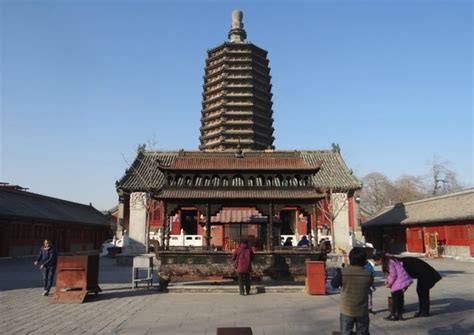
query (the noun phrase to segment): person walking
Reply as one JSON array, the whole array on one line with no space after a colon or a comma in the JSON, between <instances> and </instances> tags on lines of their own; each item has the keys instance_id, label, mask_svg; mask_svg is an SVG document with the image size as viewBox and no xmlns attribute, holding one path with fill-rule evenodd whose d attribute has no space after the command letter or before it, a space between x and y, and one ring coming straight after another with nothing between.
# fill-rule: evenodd
<instances>
[{"instance_id":1,"label":"person walking","mask_svg":"<svg viewBox=\"0 0 474 335\"><path fill-rule=\"evenodd\" d=\"M42 295L47 297L49 293L52 286L56 270L57 258L57 253L51 242L51 240L45 239L38 255L34 264L36 265L40 265L39 267L43 274L44 291Z\"/></svg>"},{"instance_id":2,"label":"person walking","mask_svg":"<svg viewBox=\"0 0 474 335\"><path fill-rule=\"evenodd\" d=\"M241 295L250 295L251 277L251 270L252 272L251 264L253 260L254 256L253 250L249 247L247 238L243 238L238 246L234 252L232 257L238 277L239 291Z\"/></svg>"},{"instance_id":3,"label":"person walking","mask_svg":"<svg viewBox=\"0 0 474 335\"><path fill-rule=\"evenodd\" d=\"M398 259L402 261L404 269L413 279L417 279L417 285L416 289L419 302L419 311L415 313L414 317L426 317L430 316L430 297L429 292L442 277L435 269L421 259L413 257L403 257Z\"/></svg>"},{"instance_id":4,"label":"person walking","mask_svg":"<svg viewBox=\"0 0 474 335\"><path fill-rule=\"evenodd\" d=\"M412 279L403 267L403 263L395 258L383 254L382 259L382 270L387 275L386 280L386 286L391 289L392 303L392 307L389 316L385 318L386 320L393 321L403 320L404 300L404 293L409 286L413 283Z\"/></svg>"},{"instance_id":5,"label":"person walking","mask_svg":"<svg viewBox=\"0 0 474 335\"><path fill-rule=\"evenodd\" d=\"M368 308L370 313L372 314L376 314L373 309L373 294L376 290L376 289L374 281L376 272L374 266L368 259L365 265L364 264L364 269L368 270L371 275L372 279L372 284L369 291L368 296ZM373 258L374 262L378 262L380 259L380 257L376 255L373 255Z\"/></svg>"},{"instance_id":6,"label":"person walking","mask_svg":"<svg viewBox=\"0 0 474 335\"><path fill-rule=\"evenodd\" d=\"M349 254L349 261L350 265L342 269L338 268L336 274L331 282L331 287L336 288L341 287L340 304L340 333L343 335L355 334L352 331L355 324L356 334L361 335L369 335L369 323L368 296L370 288L373 282L373 278L368 270L364 269L367 259L365 248L359 247L354 247Z\"/></svg>"}]
</instances>

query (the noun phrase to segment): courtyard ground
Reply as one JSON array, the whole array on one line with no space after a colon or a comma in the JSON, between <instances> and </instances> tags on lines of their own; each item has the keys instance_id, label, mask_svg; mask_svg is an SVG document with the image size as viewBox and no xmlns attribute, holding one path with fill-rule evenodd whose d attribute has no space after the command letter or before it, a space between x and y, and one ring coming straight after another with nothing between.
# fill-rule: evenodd
<instances>
[{"instance_id":1,"label":"courtyard ground","mask_svg":"<svg viewBox=\"0 0 474 335\"><path fill-rule=\"evenodd\" d=\"M157 288L131 290L131 267L117 266L112 258L101 258L99 282L103 292L96 297L88 297L84 304L49 304L49 298L41 296L42 290L41 274L33 264L33 258L0 260L0 334L158 334L162 335L207 334L216 334L217 327L251 327L254 335L327 334L339 328L339 294L320 296L311 296L304 293L302 287L291 287L279 293L256 293L246 296L239 296L237 286L227 285L224 289L210 288L210 292L192 293L172 287L169 293L158 293ZM451 259L428 260L444 277L431 292L432 317L426 318L412 318L417 308L417 299L415 285L409 288L405 296L406 308L406 321L391 322L383 319L387 314L387 298L389 291L383 285L381 274L377 279L377 290L374 295L375 316L371 316L371 334L451 334L474 334L474 262Z\"/></svg>"}]
</instances>

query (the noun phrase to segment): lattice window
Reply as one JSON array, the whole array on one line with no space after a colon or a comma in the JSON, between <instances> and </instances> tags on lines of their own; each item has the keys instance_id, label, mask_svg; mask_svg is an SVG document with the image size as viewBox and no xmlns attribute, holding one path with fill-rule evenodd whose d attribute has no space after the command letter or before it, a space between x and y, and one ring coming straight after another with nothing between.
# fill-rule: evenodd
<instances>
[{"instance_id":1,"label":"lattice window","mask_svg":"<svg viewBox=\"0 0 474 335\"><path fill-rule=\"evenodd\" d=\"M273 184L273 179L272 177L268 177L266 180L266 186L272 186Z\"/></svg>"},{"instance_id":2,"label":"lattice window","mask_svg":"<svg viewBox=\"0 0 474 335\"><path fill-rule=\"evenodd\" d=\"M227 177L223 177L222 180L222 186L225 187L229 186L229 181Z\"/></svg>"},{"instance_id":3,"label":"lattice window","mask_svg":"<svg viewBox=\"0 0 474 335\"><path fill-rule=\"evenodd\" d=\"M280 187L281 186L283 181L283 177L281 175L277 175L274 180L274 186Z\"/></svg>"},{"instance_id":4,"label":"lattice window","mask_svg":"<svg viewBox=\"0 0 474 335\"><path fill-rule=\"evenodd\" d=\"M199 176L195 176L194 181L194 186L202 186L202 181L203 181L201 176L197 175Z\"/></svg>"},{"instance_id":5,"label":"lattice window","mask_svg":"<svg viewBox=\"0 0 474 335\"><path fill-rule=\"evenodd\" d=\"M232 186L237 186L239 187L244 186L244 179L240 176L235 176L232 180Z\"/></svg>"},{"instance_id":6,"label":"lattice window","mask_svg":"<svg viewBox=\"0 0 474 335\"><path fill-rule=\"evenodd\" d=\"M213 176L212 179L212 186L217 187L220 185L220 180L219 176Z\"/></svg>"},{"instance_id":7,"label":"lattice window","mask_svg":"<svg viewBox=\"0 0 474 335\"><path fill-rule=\"evenodd\" d=\"M289 185L294 186L298 186L299 182L297 178L295 177L297 176L295 176L291 178L291 184Z\"/></svg>"},{"instance_id":8,"label":"lattice window","mask_svg":"<svg viewBox=\"0 0 474 335\"><path fill-rule=\"evenodd\" d=\"M185 185L188 186L192 186L192 178L188 176L188 177L185 178Z\"/></svg>"},{"instance_id":9,"label":"lattice window","mask_svg":"<svg viewBox=\"0 0 474 335\"><path fill-rule=\"evenodd\" d=\"M254 187L255 185L255 178L253 177L249 177L248 182L248 186L250 187Z\"/></svg>"}]
</instances>

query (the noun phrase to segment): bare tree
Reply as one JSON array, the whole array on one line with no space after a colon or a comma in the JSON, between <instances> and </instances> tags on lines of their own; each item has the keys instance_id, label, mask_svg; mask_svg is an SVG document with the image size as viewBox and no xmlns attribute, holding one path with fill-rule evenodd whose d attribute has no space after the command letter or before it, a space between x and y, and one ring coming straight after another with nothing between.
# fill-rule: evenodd
<instances>
[{"instance_id":1,"label":"bare tree","mask_svg":"<svg viewBox=\"0 0 474 335\"><path fill-rule=\"evenodd\" d=\"M384 207L391 204L395 196L395 189L391 182L386 176L382 174L377 172L373 172L362 178L363 186L361 193L361 205L369 211L369 212L374 213L378 211Z\"/></svg>"},{"instance_id":2,"label":"bare tree","mask_svg":"<svg viewBox=\"0 0 474 335\"><path fill-rule=\"evenodd\" d=\"M363 188L360 195L361 199L361 205L373 214L386 206L395 203L419 200L434 195L446 194L460 190L464 187L458 182L456 173L448 167L448 162L435 159L432 164L431 171L428 180L420 176L403 175L392 183L387 177L380 173L376 172L371 173L362 178L363 184Z\"/></svg>"},{"instance_id":3,"label":"bare tree","mask_svg":"<svg viewBox=\"0 0 474 335\"><path fill-rule=\"evenodd\" d=\"M417 176L403 175L396 180L393 185L395 193L393 196L393 201L398 203L399 202L406 202L418 200L422 199L426 197L428 192L426 186L422 177Z\"/></svg>"},{"instance_id":4,"label":"bare tree","mask_svg":"<svg viewBox=\"0 0 474 335\"><path fill-rule=\"evenodd\" d=\"M440 162L436 157L432 164L432 195L437 195L450 193L462 189L462 185L458 182L457 178L457 174L449 168L448 169L449 162L447 161Z\"/></svg>"}]
</instances>

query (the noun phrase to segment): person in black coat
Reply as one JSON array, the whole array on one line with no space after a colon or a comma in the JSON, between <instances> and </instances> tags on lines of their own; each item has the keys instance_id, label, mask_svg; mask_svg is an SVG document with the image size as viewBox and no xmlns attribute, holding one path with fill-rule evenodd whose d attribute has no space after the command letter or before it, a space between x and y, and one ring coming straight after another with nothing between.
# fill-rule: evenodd
<instances>
[{"instance_id":1,"label":"person in black coat","mask_svg":"<svg viewBox=\"0 0 474 335\"><path fill-rule=\"evenodd\" d=\"M430 303L429 292L434 286L441 278L440 274L432 267L429 264L418 258L412 257L403 257L399 258L403 263L404 268L406 271L412 278L417 279L417 291L419 302L419 311L413 316L418 317L426 317L430 315Z\"/></svg>"},{"instance_id":2,"label":"person in black coat","mask_svg":"<svg viewBox=\"0 0 474 335\"><path fill-rule=\"evenodd\" d=\"M34 264L36 265L40 264L40 269L43 273L44 289L43 296L48 296L50 290L52 286L56 270L57 260L57 253L50 240L45 239L39 253Z\"/></svg>"}]
</instances>

